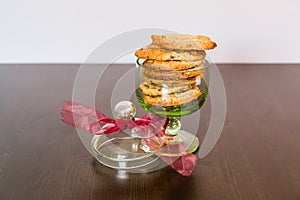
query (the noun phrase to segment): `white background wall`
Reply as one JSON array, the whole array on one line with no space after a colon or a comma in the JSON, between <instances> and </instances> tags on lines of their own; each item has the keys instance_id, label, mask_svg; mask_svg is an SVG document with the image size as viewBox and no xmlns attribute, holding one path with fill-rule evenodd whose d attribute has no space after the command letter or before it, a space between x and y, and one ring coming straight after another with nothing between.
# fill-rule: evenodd
<instances>
[{"instance_id":1,"label":"white background wall","mask_svg":"<svg viewBox=\"0 0 300 200\"><path fill-rule=\"evenodd\" d=\"M92 50L109 38L122 32L145 27L157 27L187 33L208 35L218 43L218 48L208 54L215 62L260 63L289 63L300 62L300 0L229 0L225 1L217 0L180 0L167 1L163 0L140 1L134 0L117 1L86 0L0 0L0 63L79 63L84 61ZM125 57L119 62L132 62L131 57Z\"/></svg>"}]
</instances>

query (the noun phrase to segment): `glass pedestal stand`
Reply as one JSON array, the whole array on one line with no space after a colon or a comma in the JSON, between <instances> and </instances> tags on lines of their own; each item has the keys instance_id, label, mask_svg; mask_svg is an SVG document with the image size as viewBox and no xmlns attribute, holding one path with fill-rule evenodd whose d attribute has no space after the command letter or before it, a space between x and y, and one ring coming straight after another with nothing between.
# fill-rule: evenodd
<instances>
[{"instance_id":1,"label":"glass pedestal stand","mask_svg":"<svg viewBox=\"0 0 300 200\"><path fill-rule=\"evenodd\" d=\"M195 67L193 71L173 72L167 71L167 74L172 73L177 76L180 73L196 73L197 77L193 77L194 85L189 85L188 79L180 80L186 85L178 88L188 88L187 98L192 97L194 100L174 106L169 106L165 104L150 105L145 102L145 96L151 98L142 91L141 86L146 87L150 90L154 88L154 92L162 92L158 96L168 99L175 98L172 91L179 87L170 87L163 82L160 86L155 85L149 86L149 80L146 81L144 74L151 73L158 75L162 75L166 72L162 70L151 70L139 63L137 59L136 82L136 96L141 106L147 111L167 118L166 127L161 127L166 133L158 139L163 141L163 147L153 152L147 144L147 140L140 137L131 130L124 132L116 132L108 135L94 136L92 140L91 147L96 157L100 163L109 167L130 172L147 172L157 170L168 165L160 159L160 156L177 157L195 152L199 146L199 140L194 134L181 130L181 124L178 117L188 115L199 110L204 103L208 94L209 63L205 60L202 66ZM114 111L115 118L125 120L131 120L135 117L136 109L132 102L124 101L117 104ZM178 95L180 98L185 99L185 95Z\"/></svg>"}]
</instances>

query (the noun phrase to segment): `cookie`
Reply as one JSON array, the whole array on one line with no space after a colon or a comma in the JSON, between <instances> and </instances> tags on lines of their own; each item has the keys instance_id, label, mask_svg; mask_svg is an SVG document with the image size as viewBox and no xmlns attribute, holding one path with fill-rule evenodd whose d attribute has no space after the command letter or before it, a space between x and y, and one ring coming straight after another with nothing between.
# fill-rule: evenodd
<instances>
[{"instance_id":1,"label":"cookie","mask_svg":"<svg viewBox=\"0 0 300 200\"><path fill-rule=\"evenodd\" d=\"M186 85L200 85L201 81L201 80L203 77L203 75L199 75L201 76L198 76L186 79L180 79L182 80L176 79L166 79L168 80L153 78L145 76L144 77L145 82L151 85L159 86L163 86L165 85L170 87Z\"/></svg>"},{"instance_id":2,"label":"cookie","mask_svg":"<svg viewBox=\"0 0 300 200\"><path fill-rule=\"evenodd\" d=\"M197 86L187 85L177 86L169 87L165 85L163 86L159 86L151 85L145 82L141 84L140 87L141 90L144 95L155 96L165 95L170 94L184 92L188 90L190 90L196 87Z\"/></svg>"},{"instance_id":3,"label":"cookie","mask_svg":"<svg viewBox=\"0 0 300 200\"><path fill-rule=\"evenodd\" d=\"M147 104L155 106L164 106L162 107L171 106L178 106L182 104L185 104L197 99L201 96L202 93L198 87L195 87L195 88L184 92L171 94L170 95L154 96L144 95L144 100Z\"/></svg>"},{"instance_id":4,"label":"cookie","mask_svg":"<svg viewBox=\"0 0 300 200\"><path fill-rule=\"evenodd\" d=\"M204 63L203 65L204 60L190 61L164 61L152 60L148 59L143 62L143 66L145 66L148 68L150 68L156 70L186 70L192 68L196 66L200 66L204 67Z\"/></svg>"},{"instance_id":5,"label":"cookie","mask_svg":"<svg viewBox=\"0 0 300 200\"><path fill-rule=\"evenodd\" d=\"M163 80L178 79L185 79L193 77L202 75L204 71L203 66L198 66L191 68L192 69L178 71L172 70L163 71L159 70L155 70L147 68L148 67L143 68L142 72L144 76L146 76L150 78L163 79Z\"/></svg>"},{"instance_id":6,"label":"cookie","mask_svg":"<svg viewBox=\"0 0 300 200\"><path fill-rule=\"evenodd\" d=\"M149 45L136 51L135 54L138 58L144 59L148 59L162 61L188 61L186 62L193 61L197 61L202 60L204 59L206 55L205 51L176 51L176 52L171 50L163 49L160 47L153 45Z\"/></svg>"},{"instance_id":7,"label":"cookie","mask_svg":"<svg viewBox=\"0 0 300 200\"><path fill-rule=\"evenodd\" d=\"M186 34L168 34L164 35L152 35L152 45L156 45L161 47L162 48L174 50L205 50L214 49L217 45L216 43L212 41L209 37L205 36L194 35Z\"/></svg>"}]
</instances>

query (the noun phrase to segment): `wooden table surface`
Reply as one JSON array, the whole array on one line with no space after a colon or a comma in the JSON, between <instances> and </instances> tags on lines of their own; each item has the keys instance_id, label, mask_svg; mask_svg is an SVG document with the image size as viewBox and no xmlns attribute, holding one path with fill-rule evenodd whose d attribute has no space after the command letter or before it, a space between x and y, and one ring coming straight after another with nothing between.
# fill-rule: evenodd
<instances>
[{"instance_id":1,"label":"wooden table surface","mask_svg":"<svg viewBox=\"0 0 300 200\"><path fill-rule=\"evenodd\" d=\"M234 64L218 65L225 83L227 98L227 116L222 134L217 144L207 157L199 159L192 177L182 177L169 167L153 172L141 174L128 174L127 178L120 178L116 170L110 169L96 162L82 144L75 129L63 123L60 119L60 110L63 100L71 100L74 80L79 65L0 65L0 200L23 199L142 199L293 199L300 199L300 69L300 65L250 65ZM97 89L96 102L98 108L109 115L111 89L121 75L134 66L131 65L119 65L110 67L106 72ZM204 138L206 129L210 119L210 97L201 110L201 127L197 134L201 142Z\"/></svg>"}]
</instances>

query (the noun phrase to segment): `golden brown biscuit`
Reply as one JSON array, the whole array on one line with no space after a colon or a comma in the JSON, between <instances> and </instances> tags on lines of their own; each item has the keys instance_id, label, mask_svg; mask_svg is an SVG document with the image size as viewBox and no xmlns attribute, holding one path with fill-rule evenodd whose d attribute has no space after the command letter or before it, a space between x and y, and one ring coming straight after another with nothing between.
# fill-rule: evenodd
<instances>
[{"instance_id":1,"label":"golden brown biscuit","mask_svg":"<svg viewBox=\"0 0 300 200\"><path fill-rule=\"evenodd\" d=\"M157 70L150 69L145 67L142 71L144 75L150 78L163 79L163 80L178 79L185 79L193 77L202 75L204 71L203 66L197 66L190 69L178 71L172 70L165 71Z\"/></svg>"},{"instance_id":2,"label":"golden brown biscuit","mask_svg":"<svg viewBox=\"0 0 300 200\"><path fill-rule=\"evenodd\" d=\"M168 34L164 35L152 35L152 41L153 39L152 45L156 45L161 47L162 48L174 50L205 50L214 49L217 45L216 43L212 41L209 37L205 36L194 35L186 34Z\"/></svg>"},{"instance_id":3,"label":"golden brown biscuit","mask_svg":"<svg viewBox=\"0 0 300 200\"><path fill-rule=\"evenodd\" d=\"M198 76L186 79L176 80L177 79L173 80L172 79L168 80L153 78L145 76L144 77L145 82L151 85L160 86L165 85L170 87L186 85L200 85L201 81L201 80L203 77L203 75L199 75L201 76Z\"/></svg>"},{"instance_id":4,"label":"golden brown biscuit","mask_svg":"<svg viewBox=\"0 0 300 200\"><path fill-rule=\"evenodd\" d=\"M138 58L145 59L157 60L162 61L171 61L169 60L178 61L193 61L198 60L196 61L202 60L204 59L206 55L205 51L173 51L165 49L163 49L160 47L152 45L149 45L136 51L135 54Z\"/></svg>"},{"instance_id":5,"label":"golden brown biscuit","mask_svg":"<svg viewBox=\"0 0 300 200\"><path fill-rule=\"evenodd\" d=\"M192 68L196 66L200 66L204 67L204 63L203 65L204 60L192 61L164 61L152 60L148 59L143 62L143 66L145 66L152 69L159 70L186 70Z\"/></svg>"},{"instance_id":6,"label":"golden brown biscuit","mask_svg":"<svg viewBox=\"0 0 300 200\"><path fill-rule=\"evenodd\" d=\"M195 87L195 88L184 92L171 94L170 95L160 96L154 96L144 95L144 100L147 104L155 106L178 106L182 104L185 104L197 99L201 96L202 93L198 87Z\"/></svg>"},{"instance_id":7,"label":"golden brown biscuit","mask_svg":"<svg viewBox=\"0 0 300 200\"><path fill-rule=\"evenodd\" d=\"M178 86L169 87L165 85L163 86L159 86L151 85L145 82L141 84L140 87L141 90L144 95L155 96L167 95L170 94L184 92L188 90L192 89L197 86L188 85Z\"/></svg>"}]
</instances>

